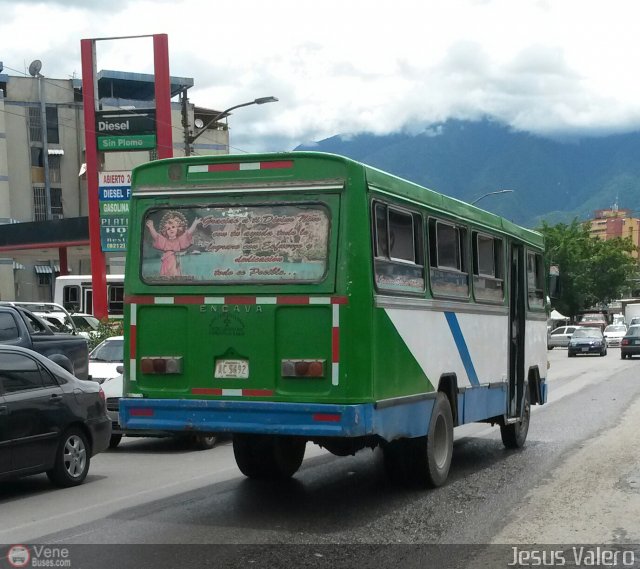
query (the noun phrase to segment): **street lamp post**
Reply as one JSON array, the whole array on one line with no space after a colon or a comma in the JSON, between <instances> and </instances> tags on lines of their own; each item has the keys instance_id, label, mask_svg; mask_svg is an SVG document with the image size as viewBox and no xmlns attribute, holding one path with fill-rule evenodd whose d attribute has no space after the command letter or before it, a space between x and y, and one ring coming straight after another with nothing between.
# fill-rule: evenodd
<instances>
[{"instance_id":1,"label":"street lamp post","mask_svg":"<svg viewBox=\"0 0 640 569\"><path fill-rule=\"evenodd\" d=\"M504 189L502 190L498 190L486 193L478 198L471 202L469 203L472 205L476 204L477 202L486 197L491 195L508 193L512 193L515 191L511 189Z\"/></svg>"},{"instance_id":2,"label":"street lamp post","mask_svg":"<svg viewBox=\"0 0 640 569\"><path fill-rule=\"evenodd\" d=\"M232 110L239 108L256 104L259 105L278 101L277 97L270 96L258 98L252 101L232 106L216 115L196 134L188 137L188 143L186 146L187 155L191 155L191 144L198 138L213 124L220 119L229 115Z\"/></svg>"}]
</instances>

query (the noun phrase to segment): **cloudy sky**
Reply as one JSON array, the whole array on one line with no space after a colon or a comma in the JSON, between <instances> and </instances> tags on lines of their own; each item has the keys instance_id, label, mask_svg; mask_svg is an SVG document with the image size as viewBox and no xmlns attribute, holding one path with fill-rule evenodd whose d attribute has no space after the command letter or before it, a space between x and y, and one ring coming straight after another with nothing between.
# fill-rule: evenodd
<instances>
[{"instance_id":1,"label":"cloudy sky","mask_svg":"<svg viewBox=\"0 0 640 569\"><path fill-rule=\"evenodd\" d=\"M349 0L49 0L45 2L22 0L0 0L0 57L6 74L23 75L32 59L41 59L43 75L56 78L81 77L80 39L168 33L171 75L194 78L190 102L219 110L263 96L276 95L280 102L238 109L230 119L232 152L283 150L340 133L370 132L382 134L400 131L421 132L448 118L471 119L490 117L517 129L549 136L588 136L640 129L640 3L635 0ZM98 42L98 69L153 72L151 39Z\"/></svg>"}]
</instances>

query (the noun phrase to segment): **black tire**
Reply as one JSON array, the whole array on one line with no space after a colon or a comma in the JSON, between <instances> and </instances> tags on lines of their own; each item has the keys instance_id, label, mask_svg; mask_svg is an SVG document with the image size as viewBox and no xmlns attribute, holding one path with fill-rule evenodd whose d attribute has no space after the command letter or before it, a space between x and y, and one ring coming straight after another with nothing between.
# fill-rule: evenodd
<instances>
[{"instance_id":1,"label":"black tire","mask_svg":"<svg viewBox=\"0 0 640 569\"><path fill-rule=\"evenodd\" d=\"M448 398L442 393L438 392L432 412L427 436L397 440L385 445L383 450L385 470L392 481L401 483L434 488L443 485L448 477L453 451L453 420L451 407Z\"/></svg>"},{"instance_id":2,"label":"black tire","mask_svg":"<svg viewBox=\"0 0 640 569\"><path fill-rule=\"evenodd\" d=\"M520 421L500 426L502 442L506 448L513 449L522 448L525 444L529 428L531 408L529 393L529 388L527 384L525 384L525 394L523 419Z\"/></svg>"},{"instance_id":3,"label":"black tire","mask_svg":"<svg viewBox=\"0 0 640 569\"><path fill-rule=\"evenodd\" d=\"M196 433L191 438L191 447L195 450L209 450L213 448L216 444L217 440L217 436L213 434L209 433Z\"/></svg>"},{"instance_id":4,"label":"black tire","mask_svg":"<svg viewBox=\"0 0 640 569\"><path fill-rule=\"evenodd\" d=\"M621 359L623 359L623 360L627 358L627 355L623 353L621 353Z\"/></svg>"},{"instance_id":5,"label":"black tire","mask_svg":"<svg viewBox=\"0 0 640 569\"><path fill-rule=\"evenodd\" d=\"M113 449L117 447L121 441L121 440L123 436L122 434L112 434L110 438L109 447L109 448Z\"/></svg>"},{"instance_id":6,"label":"black tire","mask_svg":"<svg viewBox=\"0 0 640 569\"><path fill-rule=\"evenodd\" d=\"M431 417L428 434L424 443L420 442L420 447L424 446L424 452L418 455L418 473L419 481L430 487L438 487L444 484L448 476L453 452L453 420L451 407L448 398L442 393L438 393Z\"/></svg>"},{"instance_id":7,"label":"black tire","mask_svg":"<svg viewBox=\"0 0 640 569\"><path fill-rule=\"evenodd\" d=\"M87 438L79 428L73 427L64 432L56 452L54 467L46 473L51 482L61 487L70 487L79 485L84 481L88 473L90 465L91 451Z\"/></svg>"},{"instance_id":8,"label":"black tire","mask_svg":"<svg viewBox=\"0 0 640 569\"><path fill-rule=\"evenodd\" d=\"M554 346L548 346L548 350L553 350L554 348Z\"/></svg>"},{"instance_id":9,"label":"black tire","mask_svg":"<svg viewBox=\"0 0 640 569\"><path fill-rule=\"evenodd\" d=\"M575 357L575 354L569 351L568 353L568 357Z\"/></svg>"},{"instance_id":10,"label":"black tire","mask_svg":"<svg viewBox=\"0 0 640 569\"><path fill-rule=\"evenodd\" d=\"M306 445L306 440L298 437L249 434L233 434L233 447L235 459L239 469L245 476L255 479L286 479L291 477L301 466L304 456Z\"/></svg>"}]
</instances>

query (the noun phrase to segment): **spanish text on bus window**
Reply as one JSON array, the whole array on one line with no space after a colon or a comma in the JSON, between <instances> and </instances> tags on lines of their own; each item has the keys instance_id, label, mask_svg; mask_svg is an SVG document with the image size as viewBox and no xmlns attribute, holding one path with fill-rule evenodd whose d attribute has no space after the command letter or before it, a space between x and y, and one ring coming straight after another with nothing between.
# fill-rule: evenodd
<instances>
[{"instance_id":1,"label":"spanish text on bus window","mask_svg":"<svg viewBox=\"0 0 640 569\"><path fill-rule=\"evenodd\" d=\"M145 282L155 284L175 284L191 282L221 284L227 283L318 282L324 278L327 268L329 233L329 212L323 205L263 205L265 206L233 207L160 208L150 210L145 217L142 251L142 277Z\"/></svg>"}]
</instances>

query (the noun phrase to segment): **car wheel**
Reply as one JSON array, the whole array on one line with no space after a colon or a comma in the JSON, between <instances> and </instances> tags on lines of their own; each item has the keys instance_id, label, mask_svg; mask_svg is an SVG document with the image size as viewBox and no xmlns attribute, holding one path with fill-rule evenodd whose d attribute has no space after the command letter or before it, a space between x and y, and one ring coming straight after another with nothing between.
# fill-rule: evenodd
<instances>
[{"instance_id":1,"label":"car wheel","mask_svg":"<svg viewBox=\"0 0 640 569\"><path fill-rule=\"evenodd\" d=\"M217 436L213 434L205 433L194 434L191 438L191 447L195 450L208 450L214 448L217 440Z\"/></svg>"},{"instance_id":2,"label":"car wheel","mask_svg":"<svg viewBox=\"0 0 640 569\"><path fill-rule=\"evenodd\" d=\"M548 346L548 350L553 350L554 346Z\"/></svg>"},{"instance_id":3,"label":"car wheel","mask_svg":"<svg viewBox=\"0 0 640 569\"><path fill-rule=\"evenodd\" d=\"M570 351L568 353L568 357L575 357L575 354Z\"/></svg>"},{"instance_id":4,"label":"car wheel","mask_svg":"<svg viewBox=\"0 0 640 569\"><path fill-rule=\"evenodd\" d=\"M621 354L621 358L622 360L626 359L626 354L622 353Z\"/></svg>"},{"instance_id":5,"label":"car wheel","mask_svg":"<svg viewBox=\"0 0 640 569\"><path fill-rule=\"evenodd\" d=\"M85 435L79 428L73 427L64 432L56 452L54 467L46 473L49 479L55 484L62 487L70 487L80 485L85 479L89 470L91 454L89 444Z\"/></svg>"},{"instance_id":6,"label":"car wheel","mask_svg":"<svg viewBox=\"0 0 640 569\"><path fill-rule=\"evenodd\" d=\"M112 449L117 447L121 441L123 435L121 434L112 434L110 438L109 447L110 448Z\"/></svg>"}]
</instances>

